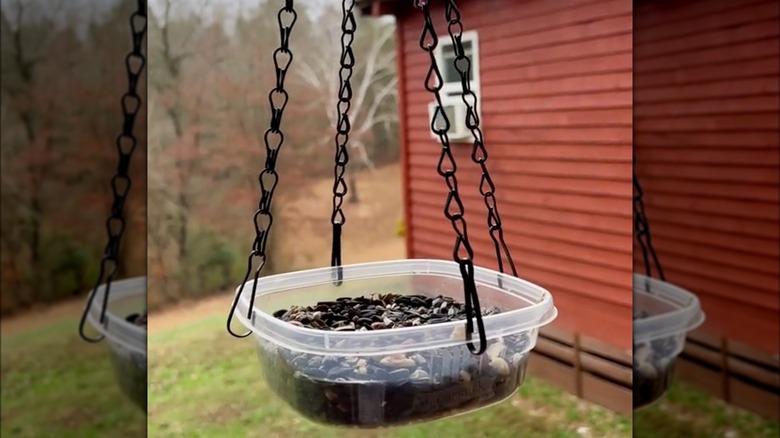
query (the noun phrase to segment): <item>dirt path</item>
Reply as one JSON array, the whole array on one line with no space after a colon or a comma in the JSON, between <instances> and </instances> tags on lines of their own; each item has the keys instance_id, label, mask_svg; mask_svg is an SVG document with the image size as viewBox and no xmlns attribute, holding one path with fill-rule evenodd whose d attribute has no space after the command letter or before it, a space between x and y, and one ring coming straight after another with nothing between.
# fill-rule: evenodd
<instances>
[{"instance_id":1,"label":"dirt path","mask_svg":"<svg viewBox=\"0 0 780 438\"><path fill-rule=\"evenodd\" d=\"M347 217L342 243L344 263L348 264L406 258L405 240L395 234L397 224L402 216L402 206L400 180L400 169L396 164L379 168L374 171L362 171L355 175L361 202L355 204L345 203L344 210ZM331 226L329 222L333 181L327 178L313 183L292 199L286 197L286 202L281 204L280 220L275 224L274 259L282 261L281 270L285 272L315 268L328 265L331 251ZM162 311L149 314L149 332L156 332L217 314L226 316L235 291L231 290L193 303L169 307Z\"/></svg>"},{"instance_id":2,"label":"dirt path","mask_svg":"<svg viewBox=\"0 0 780 438\"><path fill-rule=\"evenodd\" d=\"M41 306L13 316L0 318L0 331L4 337L18 333L31 330L37 327L48 324L55 321L71 317L80 317L84 308L86 297L69 300L52 306Z\"/></svg>"},{"instance_id":3,"label":"dirt path","mask_svg":"<svg viewBox=\"0 0 780 438\"><path fill-rule=\"evenodd\" d=\"M226 315L233 295L232 290L199 300L194 303L181 304L173 306L161 311L150 314L149 319L149 332L154 332L168 329L216 314ZM60 319L80 316L85 304L84 298L79 298L52 306L39 308L24 313L0 320L0 327L3 337L30 330ZM380 241L362 251L358 256L353 258L352 262L368 262L395 259L401 259L405 257L405 246L402 238L394 238Z\"/></svg>"}]
</instances>

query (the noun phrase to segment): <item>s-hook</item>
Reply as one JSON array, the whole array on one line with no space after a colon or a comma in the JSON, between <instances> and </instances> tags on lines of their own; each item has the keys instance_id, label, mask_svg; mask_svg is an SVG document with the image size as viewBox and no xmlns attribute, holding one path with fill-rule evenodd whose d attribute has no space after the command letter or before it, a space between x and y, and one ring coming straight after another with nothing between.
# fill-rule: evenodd
<instances>
[{"instance_id":1,"label":"s-hook","mask_svg":"<svg viewBox=\"0 0 780 438\"><path fill-rule=\"evenodd\" d=\"M291 29L297 17L292 0L286 0L285 5L279 12L278 17L281 39L280 47L273 53L277 79L276 86L271 92L269 98L272 108L271 126L265 133L266 153L265 168L260 172L261 199L255 218L256 236L252 250L249 256L247 273L234 299L227 321L227 330L232 336L241 338L249 335L251 330L241 334L235 333L230 326L243 291L252 271L253 259L259 260L259 265L255 270L247 317L251 320L259 275L266 262L266 246L273 218L271 211L271 203L274 189L278 180L278 175L275 169L276 161L284 138L280 125L283 111L288 99L288 95L284 88L284 79L293 57L289 47ZM337 105L338 117L335 139L336 148L334 169L333 206L331 221L333 227L331 261L335 274L334 285L341 285L343 278L341 255L341 232L346 219L342 210L343 200L348 191L344 176L349 157L347 146L351 126L348 114L353 93L350 82L355 61L352 45L357 25L353 11L355 0L344 0L342 4L343 17L341 26L342 32L341 42L342 50L340 61L340 85ZM273 182L267 186L267 178ZM281 100L275 98L281 96Z\"/></svg>"},{"instance_id":2,"label":"s-hook","mask_svg":"<svg viewBox=\"0 0 780 438\"><path fill-rule=\"evenodd\" d=\"M271 108L271 117L270 126L266 131L264 137L266 156L264 167L258 176L261 192L261 196L258 207L254 215L254 221L256 234L251 251L248 257L246 274L234 298L228 317L226 325L227 330L233 337L244 338L251 334L251 329L242 334L235 333L231 327L232 320L246 284L252 274L254 262L259 264L254 270L254 280L248 306L247 318L252 320L252 315L258 280L267 260L266 247L273 220L271 209L273 194L280 177L276 171L276 164L280 150L284 142L284 136L281 126L282 117L289 97L284 87L284 83L288 69L293 59L293 54L289 47L291 31L297 19L297 13L294 8L294 0L285 0L285 4L279 11L277 15L280 39L280 46L274 51L273 56L276 78L276 84L269 94L269 101Z\"/></svg>"},{"instance_id":3,"label":"s-hook","mask_svg":"<svg viewBox=\"0 0 780 438\"><path fill-rule=\"evenodd\" d=\"M483 141L483 134L479 126L478 101L476 94L471 88L471 61L466 55L462 41L463 25L461 19L461 14L454 0L446 0L445 13L448 24L448 31L453 45L455 56L453 64L461 79L461 97L466 109L466 117L465 124L472 134L473 140L471 158L473 162L479 166L482 174L479 189L480 193L483 197L484 204L487 210L487 224L490 236L494 246L499 272L505 273L504 256L513 276L517 277L518 273L508 246L505 241L502 223L498 210L497 200L495 196L496 188L486 165L488 153ZM497 283L501 285L501 276Z\"/></svg>"},{"instance_id":4,"label":"s-hook","mask_svg":"<svg viewBox=\"0 0 780 438\"><path fill-rule=\"evenodd\" d=\"M335 270L334 285L341 286L343 279L343 273L341 255L341 241L342 229L346 219L342 209L344 197L348 191L344 176L349 157L347 146L351 125L348 113L351 106L352 90L350 81L355 63L355 59L352 47L357 27L353 9L355 5L355 0L343 0L342 5L341 43L342 47L339 76L340 82L337 109L339 115L336 127L335 143L336 147L334 173L333 198L333 210L331 221L333 228L331 265Z\"/></svg>"},{"instance_id":5,"label":"s-hook","mask_svg":"<svg viewBox=\"0 0 780 438\"><path fill-rule=\"evenodd\" d=\"M472 354L479 355L483 354L487 346L486 334L474 276L473 251L467 236L467 226L464 216L464 206L458 191L456 172L457 167L451 148L448 135L450 123L445 111L440 91L444 82L436 58L436 50L438 46L438 39L427 0L415 0L415 6L423 12L424 24L419 45L429 55L430 66L424 82L425 89L434 95L437 105L431 123L431 129L439 138L442 146L437 171L444 179L449 191L445 204L444 215L450 221L456 236L452 259L459 265L464 287L464 299L466 310L466 333L467 347ZM472 342L475 320L480 343L478 348ZM438 124L439 116L443 125Z\"/></svg>"},{"instance_id":6,"label":"s-hook","mask_svg":"<svg viewBox=\"0 0 780 438\"><path fill-rule=\"evenodd\" d=\"M129 85L121 100L124 121L122 131L115 141L119 157L117 170L111 181L113 196L113 202L109 216L105 223L108 239L100 265L98 278L89 298L79 324L79 335L88 342L100 342L105 336L90 338L85 331L86 321L99 287L105 283L100 319L102 325L106 324L106 314L111 283L117 270L120 243L125 228L124 207L132 182L129 173L130 160L137 144L137 139L133 132L137 115L141 107L141 98L136 90L147 59L143 54L143 41L147 28L147 0L137 0L137 7L130 17L130 23L133 49L125 58L125 63Z\"/></svg>"},{"instance_id":7,"label":"s-hook","mask_svg":"<svg viewBox=\"0 0 780 438\"><path fill-rule=\"evenodd\" d=\"M665 276L659 259L652 244L649 223L645 213L643 198L644 193L637 177L635 169L633 171L633 185L634 189L633 202L634 221L636 238L641 248L646 274L648 277L652 277L651 259L658 272L659 279L665 282ZM634 168L636 164L636 159L634 156L633 160Z\"/></svg>"}]
</instances>

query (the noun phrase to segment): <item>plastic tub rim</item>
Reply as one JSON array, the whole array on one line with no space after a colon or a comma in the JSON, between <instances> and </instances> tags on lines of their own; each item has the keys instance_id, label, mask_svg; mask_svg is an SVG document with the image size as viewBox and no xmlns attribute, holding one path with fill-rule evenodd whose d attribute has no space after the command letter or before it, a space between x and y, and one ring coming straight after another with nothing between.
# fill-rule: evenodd
<instances>
[{"instance_id":1,"label":"plastic tub rim","mask_svg":"<svg viewBox=\"0 0 780 438\"><path fill-rule=\"evenodd\" d=\"M361 332L335 332L295 326L280 320L254 306L252 321L247 318L246 313L254 279L244 283L244 289L234 316L256 336L289 349L321 355L368 355L389 354L388 347L340 347L297 343L290 345L289 339L278 336L284 332L327 339L330 345L342 340L364 339L377 334L371 331ZM483 317L488 340L502 336L535 330L552 322L558 315L551 293L544 288L526 280L486 268L474 266L475 276L495 276L504 282L519 287L523 292L506 290L502 292L530 303L528 307ZM403 264L427 265L427 269L377 275L372 277L387 277L426 274L445 276L459 272L456 262L431 259L403 259L387 261L352 264L342 266L345 271L392 265L397 269L403 269ZM263 291L263 283L291 280L304 274L313 275L324 275L332 273L335 268L325 267L273 275L259 279L256 297L295 289L302 286L316 286L311 284L292 286L267 292ZM465 336L398 346L392 349L392 354L432 348L443 348L465 344ZM434 327L438 331L452 330L465 324L464 320L444 323L392 329L392 335L415 334L424 333ZM344 281L373 278L357 276ZM537 299L531 300L528 296L529 292L535 293ZM504 328L490 330L491 326L496 327L504 322ZM474 337L473 342L478 343L478 338ZM532 342L528 350L534 347Z\"/></svg>"},{"instance_id":2,"label":"plastic tub rim","mask_svg":"<svg viewBox=\"0 0 780 438\"><path fill-rule=\"evenodd\" d=\"M260 331L253 331L253 336L281 347L307 354L323 356L329 355L340 356L377 356L400 353L412 353L433 348L450 348L465 345L465 339L455 339L398 346L389 351L386 347L360 348L340 348L336 347L328 348L317 346L308 346L304 344L291 345L284 340ZM537 326L525 329L510 329L487 336L485 340L490 341L503 336L529 332L552 322L558 315L557 309L553 308ZM517 353L527 354L536 346L536 336L534 336L526 349ZM465 324L464 320L452 322L456 328L458 323ZM479 339L474 335L473 342L478 346ZM243 316L236 315L243 322L247 319ZM436 326L443 326L444 322Z\"/></svg>"},{"instance_id":3,"label":"plastic tub rim","mask_svg":"<svg viewBox=\"0 0 780 438\"><path fill-rule=\"evenodd\" d=\"M633 321L634 344L639 344L683 333L687 333L701 326L706 318L701 309L700 301L697 296L689 291L671 283L637 273L633 273L633 294L638 293L655 298L661 299L668 302L669 300L652 292L653 287L646 288L645 285L654 286L677 296L679 301L688 300L687 305L676 303L669 303L678 308L674 311L639 319Z\"/></svg>"},{"instance_id":4,"label":"plastic tub rim","mask_svg":"<svg viewBox=\"0 0 780 438\"><path fill-rule=\"evenodd\" d=\"M129 322L110 311L110 302L130 298L147 292L147 276L140 276L111 282L109 301L109 307L106 311L106 319L104 324L100 324L100 314L105 294L106 284L102 284L94 291L96 295L88 314L87 319L90 324L113 345L117 345L137 354L147 355L147 330Z\"/></svg>"},{"instance_id":5,"label":"plastic tub rim","mask_svg":"<svg viewBox=\"0 0 780 438\"><path fill-rule=\"evenodd\" d=\"M531 282L494 271L487 268L475 267L475 270L481 271L486 274L500 275L503 279L509 279L541 292L542 299L530 306L497 315L482 317L486 321L497 316L518 315L524 313L530 313L529 311L539 305L545 305L552 302L552 296L547 290ZM453 265L453 262L437 260L419 259L405 259L399 260L344 265L343 268L360 268L402 262L445 264ZM323 331L314 329L287 324L262 311L255 306L254 310L270 320L274 324L302 334L317 335L322 335ZM291 272L260 278L259 283L264 281L292 278L303 273L319 273L330 272L334 268L326 267ZM429 330L431 326L417 326L413 327L394 328L392 333L410 333L423 332ZM366 337L365 332L339 332L338 337L344 339ZM436 327L455 327L464 321L452 321L452 322L436 324ZM236 316L249 328L251 325L243 312L236 312ZM264 293L259 290L257 295L273 294L295 289L295 287L286 288ZM249 298L242 295L240 302L246 308L248 304ZM557 309L553 306L549 306L546 313L550 314L550 309L557 317ZM245 283L245 295L247 286L250 290L254 279ZM534 328L544 326L545 322L538 324L531 324ZM387 277L400 276L401 275L382 275ZM548 318L552 321L556 317L552 315ZM253 328L259 328L256 321Z\"/></svg>"}]
</instances>

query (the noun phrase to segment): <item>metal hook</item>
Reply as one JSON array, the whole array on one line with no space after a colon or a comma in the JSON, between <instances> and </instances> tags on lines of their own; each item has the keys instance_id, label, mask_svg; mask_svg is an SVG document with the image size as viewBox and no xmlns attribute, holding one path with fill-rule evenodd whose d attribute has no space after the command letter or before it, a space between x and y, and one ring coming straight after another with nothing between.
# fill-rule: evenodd
<instances>
[{"instance_id":1,"label":"metal hook","mask_svg":"<svg viewBox=\"0 0 780 438\"><path fill-rule=\"evenodd\" d=\"M475 281L473 260L474 254L467 237L468 236L466 222L464 218L464 208L457 189L456 166L456 161L451 151L448 133L450 127L448 123L442 128L437 127L435 116L431 124L431 130L440 137L442 148L437 171L444 179L449 191L444 210L445 217L451 221L456 237L453 258L460 268L463 283L467 318L466 323L466 336L467 346L470 352L475 355L480 355L485 352L487 345L486 334ZM435 74L438 79L441 75L433 52L436 46L438 39L427 1L418 0L415 4L422 11L424 18L424 25L420 40L420 47L429 54L430 62L430 70L424 81L424 88L434 96L438 105L435 115L441 114L447 122L447 117L442 111L441 88L443 84L439 81L435 84L430 83ZM480 341L479 347L475 346L472 340L475 318ZM445 159L451 168L443 169ZM449 210L454 206L458 209L454 213ZM465 255L460 255L461 249L465 251ZM431 43L425 43L430 37ZM483 173L487 172L483 166Z\"/></svg>"},{"instance_id":2,"label":"metal hook","mask_svg":"<svg viewBox=\"0 0 780 438\"><path fill-rule=\"evenodd\" d=\"M653 246L650 231L649 223L644 210L644 205L643 198L644 192L640 184L635 170L632 175L633 179L633 185L637 195L633 195L634 211L634 233L642 251L643 259L647 276L652 278L652 271L651 260L657 271L659 279L665 282L665 275L659 258ZM633 158L633 165L637 164L635 155Z\"/></svg>"},{"instance_id":3,"label":"metal hook","mask_svg":"<svg viewBox=\"0 0 780 438\"><path fill-rule=\"evenodd\" d=\"M98 337L92 338L87 335L85 329L86 324L89 312L90 312L97 288L93 290L89 297L88 302L82 314L79 325L79 334L82 339L88 342L93 343L98 343L104 339L105 335L100 334ZM101 315L100 321L101 325L104 321L104 315Z\"/></svg>"},{"instance_id":4,"label":"metal hook","mask_svg":"<svg viewBox=\"0 0 780 438\"><path fill-rule=\"evenodd\" d=\"M147 29L146 18L146 0L138 0L137 9L130 17L130 22L133 44L132 52L124 59L128 77L128 89L122 97L121 102L124 118L122 133L117 137L116 144L119 155L119 162L117 168L117 173L112 180L111 184L114 200L109 217L106 221L105 226L109 237L100 266L99 275L86 304L79 323L79 334L82 339L91 343L98 343L106 337L102 334L94 339L86 334L86 323L98 290L105 281L102 303L99 322L105 329L107 323L106 319L111 283L116 272L119 247L125 226L123 215L123 208L132 183L128 174L130 159L136 146L136 139L133 133L137 114L141 105L141 99L136 90L139 78L146 65L146 60L142 53L142 42ZM139 64L135 70L131 63L130 58L140 59ZM141 28L136 28L136 17L144 18ZM121 176L126 185L123 191L117 183ZM119 221L119 229L115 231L111 225L112 221ZM129 149L125 149L123 139L130 139ZM109 262L111 266L107 273L106 266ZM129 104L128 99L132 99L135 105Z\"/></svg>"},{"instance_id":5,"label":"metal hook","mask_svg":"<svg viewBox=\"0 0 780 438\"><path fill-rule=\"evenodd\" d=\"M472 161L480 166L482 174L482 182L480 186L480 192L483 196L485 206L488 212L488 226L490 233L490 237L494 244L497 263L500 273L505 274L505 258L513 276L518 277L517 268L508 246L505 241L497 204L494 185L487 168L487 150L484 144L482 132L479 127L480 122L477 110L478 103L476 94L470 89L470 79L469 74L471 61L465 52L462 40L463 26L461 20L461 14L454 0L446 0L444 15L449 24L448 31L455 52L458 56L453 60L453 65L461 78L461 98L467 109L465 123L471 132L474 139L471 156ZM465 59L469 65L465 68L460 64ZM498 280L499 288L503 283L499 275ZM488 186L488 190L483 189L484 184ZM469 99L473 99L473 103Z\"/></svg>"},{"instance_id":6,"label":"metal hook","mask_svg":"<svg viewBox=\"0 0 780 438\"><path fill-rule=\"evenodd\" d=\"M231 325L240 296L243 291L243 286L236 295L236 297L234 300L229 313L226 325L226 328L229 334L237 338L245 338L253 332L250 330L243 334L236 333L232 330Z\"/></svg>"},{"instance_id":7,"label":"metal hook","mask_svg":"<svg viewBox=\"0 0 780 438\"><path fill-rule=\"evenodd\" d=\"M231 327L237 306L244 291L245 286L249 279L250 274L252 271L252 258L259 254L254 249L249 255L247 264L248 264L245 276L234 298L226 323L226 328L229 334L237 338L244 338L248 336L253 332L249 328L245 334L239 334L233 331ZM254 300L257 285L257 281L259 277L259 273L265 263L264 261L255 271L255 280L247 314L247 318L251 319L253 310Z\"/></svg>"},{"instance_id":8,"label":"metal hook","mask_svg":"<svg viewBox=\"0 0 780 438\"><path fill-rule=\"evenodd\" d=\"M104 258L100 265L99 275L95 285L91 292L84 310L81 317L79 325L79 334L81 338L90 343L96 343L101 341L106 337L102 334L95 338L90 338L86 333L85 329L88 315L92 308L93 303L99 289L105 277L106 283L104 287L104 294L99 321L101 325L105 325L105 320L110 289L110 285L116 269L112 269L110 274L106 277L106 262L109 258ZM110 252L110 245L105 251Z\"/></svg>"},{"instance_id":9,"label":"metal hook","mask_svg":"<svg viewBox=\"0 0 780 438\"><path fill-rule=\"evenodd\" d=\"M466 322L466 335L467 347L472 354L476 355L480 355L485 352L487 345L486 333L474 277L474 268L472 262L465 260L461 260L460 265L460 269L463 281L467 319ZM477 329L479 340L479 348L475 347L472 341L472 335L474 327L474 319L476 319Z\"/></svg>"}]
</instances>

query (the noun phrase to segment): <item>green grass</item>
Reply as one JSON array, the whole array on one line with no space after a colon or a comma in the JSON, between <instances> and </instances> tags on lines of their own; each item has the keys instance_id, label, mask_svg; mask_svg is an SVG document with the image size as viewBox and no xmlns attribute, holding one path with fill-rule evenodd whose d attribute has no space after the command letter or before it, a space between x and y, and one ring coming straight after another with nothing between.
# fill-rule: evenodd
<instances>
[{"instance_id":1,"label":"green grass","mask_svg":"<svg viewBox=\"0 0 780 438\"><path fill-rule=\"evenodd\" d=\"M385 430L359 431L322 427L301 417L274 396L264 383L252 339L235 339L225 334L222 314L190 324L150 335L148 435L154 437L287 437L350 438L395 437L402 438L543 437L550 438L591 437L610 438L631 436L631 419L582 401L530 376L517 395L507 402L475 413L415 426ZM65 319L35 330L2 339L2 435L22 438L44 436L69 437L146 437L146 416L121 394L113 374L106 346L83 343L75 334L77 319ZM663 401L634 415L634 436L646 438L778 437L778 425L729 406L688 387L677 385L669 392Z\"/></svg>"},{"instance_id":2,"label":"green grass","mask_svg":"<svg viewBox=\"0 0 780 438\"><path fill-rule=\"evenodd\" d=\"M118 388L105 344L87 344L78 337L76 329L79 320L68 318L45 326L2 340L2 391L1 395L2 417L1 435L20 438L49 436L61 438L120 437L146 437L146 417L142 411L126 399Z\"/></svg>"},{"instance_id":3,"label":"green grass","mask_svg":"<svg viewBox=\"0 0 780 438\"><path fill-rule=\"evenodd\" d=\"M765 420L753 414L736 408L701 391L684 384L675 383L661 401L634 414L634 438L667 438L681 436L696 438L720 438L724 437L747 438L777 438L780 434L780 425L776 422Z\"/></svg>"},{"instance_id":4,"label":"green grass","mask_svg":"<svg viewBox=\"0 0 780 438\"><path fill-rule=\"evenodd\" d=\"M438 436L452 438L481 436L494 438L509 437L581 437L577 430L589 429L589 436L606 438L631 436L630 420L598 407L587 404L531 377L518 394L509 401L479 412L421 425L377 431L361 431L323 427L301 417L285 404L278 400L264 384L253 341L249 339L233 339L224 330L224 318L220 315L193 324L150 336L150 360L149 435L156 437L309 437L367 438L374 437L421 438Z\"/></svg>"}]
</instances>

